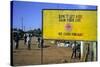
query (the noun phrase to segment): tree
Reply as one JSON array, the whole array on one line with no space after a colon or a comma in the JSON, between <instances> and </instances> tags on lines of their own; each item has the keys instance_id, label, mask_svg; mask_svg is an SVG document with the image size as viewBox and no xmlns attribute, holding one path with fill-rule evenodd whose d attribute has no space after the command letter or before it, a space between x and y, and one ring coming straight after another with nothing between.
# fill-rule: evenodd
<instances>
[{"instance_id":1,"label":"tree","mask_svg":"<svg viewBox=\"0 0 100 67\"><path fill-rule=\"evenodd\" d=\"M41 36L41 29L39 27L38 29L34 29L33 31L33 35L39 37Z\"/></svg>"}]
</instances>

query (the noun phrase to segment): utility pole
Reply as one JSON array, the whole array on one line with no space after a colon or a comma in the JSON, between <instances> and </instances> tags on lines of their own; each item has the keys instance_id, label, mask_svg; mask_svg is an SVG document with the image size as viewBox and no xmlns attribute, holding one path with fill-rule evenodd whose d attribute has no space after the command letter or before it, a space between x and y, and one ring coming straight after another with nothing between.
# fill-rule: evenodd
<instances>
[{"instance_id":1,"label":"utility pole","mask_svg":"<svg viewBox=\"0 0 100 67\"><path fill-rule=\"evenodd\" d=\"M25 27L24 25L24 30L23 30L25 33Z\"/></svg>"},{"instance_id":2,"label":"utility pole","mask_svg":"<svg viewBox=\"0 0 100 67\"><path fill-rule=\"evenodd\" d=\"M23 16L21 19L22 27L22 31L23 29Z\"/></svg>"}]
</instances>

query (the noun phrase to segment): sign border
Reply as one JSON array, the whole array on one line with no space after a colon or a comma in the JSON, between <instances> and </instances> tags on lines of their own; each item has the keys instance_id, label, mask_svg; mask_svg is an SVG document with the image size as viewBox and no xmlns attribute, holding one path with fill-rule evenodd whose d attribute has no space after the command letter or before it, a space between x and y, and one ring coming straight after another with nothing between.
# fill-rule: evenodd
<instances>
[{"instance_id":1,"label":"sign border","mask_svg":"<svg viewBox=\"0 0 100 67\"><path fill-rule=\"evenodd\" d=\"M44 26L43 19L43 11L48 10L69 10L74 11L72 10L76 11L74 10L79 11L97 11L97 5L95 10L93 9L42 9L42 29L41 27L42 31L42 38L45 40L60 40L58 39L51 39L43 38L43 24ZM75 40L63 39L59 39L62 40L75 41L89 41L93 42L97 41L98 37L97 38L98 34L99 33L97 33L96 40L91 41L93 40ZM96 27L98 28L98 25L96 23ZM98 30L96 28L96 32L98 32ZM97 15L97 13L95 14ZM99 17L97 17L97 18L98 18ZM96 20L97 20L97 19L96 18Z\"/></svg>"}]
</instances>

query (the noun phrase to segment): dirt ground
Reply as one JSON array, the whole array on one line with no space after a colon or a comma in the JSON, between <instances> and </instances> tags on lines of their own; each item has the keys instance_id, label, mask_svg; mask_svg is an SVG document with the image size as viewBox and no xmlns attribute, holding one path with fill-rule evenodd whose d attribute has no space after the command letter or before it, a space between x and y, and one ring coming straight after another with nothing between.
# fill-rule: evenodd
<instances>
[{"instance_id":1,"label":"dirt ground","mask_svg":"<svg viewBox=\"0 0 100 67\"><path fill-rule=\"evenodd\" d=\"M24 41L22 40L20 40L19 45L19 49L18 50L14 49L16 47L13 47L13 65L30 65L45 64L53 64L57 63L55 64L60 63L64 63L75 62L79 62L80 60L71 59L72 49L73 48L67 47L57 47L57 45L55 44L51 44L50 41L46 41L44 42L45 48L44 46L43 51L42 53L41 48L38 48L37 42L36 39L37 41L36 37L32 37L31 50L29 50L27 49L27 45L24 45Z\"/></svg>"}]
</instances>

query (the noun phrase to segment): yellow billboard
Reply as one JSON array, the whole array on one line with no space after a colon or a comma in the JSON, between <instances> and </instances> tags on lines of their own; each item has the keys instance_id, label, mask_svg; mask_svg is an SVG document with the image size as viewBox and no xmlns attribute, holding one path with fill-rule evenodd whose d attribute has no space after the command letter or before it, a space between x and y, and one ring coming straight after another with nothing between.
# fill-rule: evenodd
<instances>
[{"instance_id":1,"label":"yellow billboard","mask_svg":"<svg viewBox=\"0 0 100 67\"><path fill-rule=\"evenodd\" d=\"M97 11L93 10L43 10L43 38L46 39L50 39L65 40L79 40L92 41L96 41L97 39Z\"/></svg>"}]
</instances>

